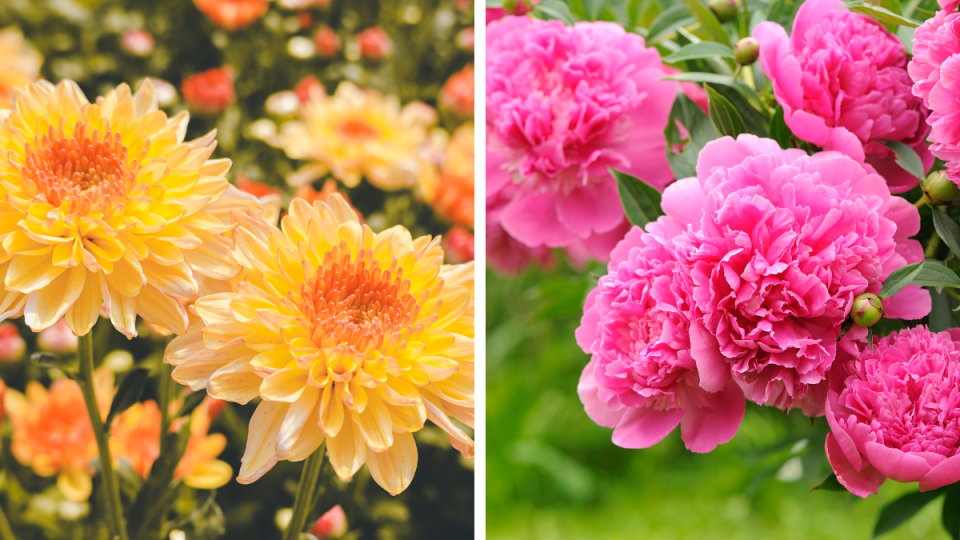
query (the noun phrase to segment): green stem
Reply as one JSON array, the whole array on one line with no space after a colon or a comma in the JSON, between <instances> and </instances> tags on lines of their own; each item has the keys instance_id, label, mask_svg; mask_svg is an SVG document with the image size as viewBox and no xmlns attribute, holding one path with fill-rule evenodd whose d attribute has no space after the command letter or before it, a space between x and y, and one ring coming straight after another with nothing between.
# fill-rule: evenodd
<instances>
[{"instance_id":1,"label":"green stem","mask_svg":"<svg viewBox=\"0 0 960 540\"><path fill-rule=\"evenodd\" d=\"M161 360L160 376L158 392L159 404L161 415L161 430L160 449L161 453L167 450L166 445L168 438L166 435L170 430L171 420L169 411L171 390L170 389L172 377L172 366Z\"/></svg>"},{"instance_id":2,"label":"green stem","mask_svg":"<svg viewBox=\"0 0 960 540\"><path fill-rule=\"evenodd\" d=\"M122 540L128 540L117 480L114 472L106 434L95 393L94 378L93 343L92 334L89 332L78 339L79 380L88 414L90 418L99 453L100 469L109 518L109 523L115 538Z\"/></svg>"},{"instance_id":3,"label":"green stem","mask_svg":"<svg viewBox=\"0 0 960 540\"><path fill-rule=\"evenodd\" d=\"M927 197L928 196L924 195L913 205L917 208L921 208L929 202Z\"/></svg>"},{"instance_id":4,"label":"green stem","mask_svg":"<svg viewBox=\"0 0 960 540\"><path fill-rule=\"evenodd\" d=\"M324 444L321 444L305 461L299 482L295 499L292 517L285 533L284 540L299 540L305 524L306 519L311 509L318 482L320 470L323 462Z\"/></svg>"},{"instance_id":5,"label":"green stem","mask_svg":"<svg viewBox=\"0 0 960 540\"><path fill-rule=\"evenodd\" d=\"M940 244L940 238L938 234L933 234L929 240L925 249L925 257L934 257L935 254Z\"/></svg>"},{"instance_id":6,"label":"green stem","mask_svg":"<svg viewBox=\"0 0 960 540\"><path fill-rule=\"evenodd\" d=\"M9 522L5 513L0 506L0 540L16 540L16 537L13 532Z\"/></svg>"}]
</instances>

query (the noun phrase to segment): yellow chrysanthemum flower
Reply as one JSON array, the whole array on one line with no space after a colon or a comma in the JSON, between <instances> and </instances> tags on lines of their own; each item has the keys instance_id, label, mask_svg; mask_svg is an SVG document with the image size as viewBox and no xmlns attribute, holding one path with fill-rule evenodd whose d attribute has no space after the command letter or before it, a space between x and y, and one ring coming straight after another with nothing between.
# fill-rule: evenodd
<instances>
[{"instance_id":1,"label":"yellow chrysanthemum flower","mask_svg":"<svg viewBox=\"0 0 960 540\"><path fill-rule=\"evenodd\" d=\"M278 231L255 215L235 215L236 256L245 269L235 291L201 297L193 307L200 319L169 345L166 360L176 366L173 379L196 390L205 388L213 397L243 403L262 397L253 417L238 482L254 482L279 460L303 461L326 439L328 457L340 478L349 479L365 461L374 480L393 495L406 489L415 472L417 452L412 433L421 429L428 418L449 433L451 443L469 458L473 455L473 440L451 420L451 416L472 427L474 400L473 264L444 265L438 238L412 238L407 230L398 226L378 234L359 222L355 213L337 193L324 202L294 200Z\"/></svg>"},{"instance_id":2,"label":"yellow chrysanthemum flower","mask_svg":"<svg viewBox=\"0 0 960 540\"><path fill-rule=\"evenodd\" d=\"M0 29L0 108L9 108L12 89L25 87L39 78L39 72L43 59L41 55L30 47L25 41L23 34L16 28Z\"/></svg>"},{"instance_id":3,"label":"yellow chrysanthemum flower","mask_svg":"<svg viewBox=\"0 0 960 540\"><path fill-rule=\"evenodd\" d=\"M0 275L6 288L0 295L0 319L24 313L27 325L39 332L62 318L76 335L86 334L98 318L101 305L105 304L115 327L129 337L135 336L136 315L179 334L185 332L188 316L178 299L197 295L199 276L224 281L239 273L226 233L233 227L222 218L235 208L257 208L257 202L230 185L224 176L231 164L228 159L208 160L215 147L215 131L191 142L183 142L189 117L185 111L171 118L158 109L151 82L146 80L134 96L124 84L91 105L74 82L65 80L55 87L44 80L30 85L25 91L15 90L13 110L0 113L0 198Z\"/></svg>"},{"instance_id":4,"label":"yellow chrysanthemum flower","mask_svg":"<svg viewBox=\"0 0 960 540\"><path fill-rule=\"evenodd\" d=\"M311 163L288 177L288 182L295 187L304 185L329 172L349 186L356 186L364 176L376 187L386 190L396 190L414 186L424 164L418 155L428 136L428 128L436 122L436 113L431 107L419 102L411 103L401 108L396 97L384 97L375 91L361 89L348 82L342 82L333 96L316 91L300 109L301 120L285 123L279 135L270 140L271 144L281 148L293 159L311 160Z\"/></svg>"}]
</instances>

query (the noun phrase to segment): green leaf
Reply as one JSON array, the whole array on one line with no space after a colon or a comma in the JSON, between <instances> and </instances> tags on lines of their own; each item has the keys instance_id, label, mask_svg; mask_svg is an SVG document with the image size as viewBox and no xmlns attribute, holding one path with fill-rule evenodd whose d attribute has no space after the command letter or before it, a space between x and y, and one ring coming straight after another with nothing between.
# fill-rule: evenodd
<instances>
[{"instance_id":1,"label":"green leaf","mask_svg":"<svg viewBox=\"0 0 960 540\"><path fill-rule=\"evenodd\" d=\"M913 20L895 13L886 8L865 3L861 0L856 0L843 6L853 12L868 16L882 23L903 26L913 27L915 28L920 26L919 22Z\"/></svg>"},{"instance_id":2,"label":"green leaf","mask_svg":"<svg viewBox=\"0 0 960 540\"><path fill-rule=\"evenodd\" d=\"M881 299L891 297L902 290L913 281L923 268L924 262L920 262L905 266L891 273L884 282L879 296Z\"/></svg>"},{"instance_id":3,"label":"green leaf","mask_svg":"<svg viewBox=\"0 0 960 540\"><path fill-rule=\"evenodd\" d=\"M178 418L186 416L192 413L203 401L207 395L207 391L196 391L186 395L182 405L173 418Z\"/></svg>"},{"instance_id":4,"label":"green leaf","mask_svg":"<svg viewBox=\"0 0 960 540\"><path fill-rule=\"evenodd\" d=\"M670 80L684 82L696 82L722 85L731 87L737 90L747 101L752 106L759 110L763 109L760 99L756 92L744 83L730 76L713 73L697 72L686 72L664 77L663 80Z\"/></svg>"},{"instance_id":5,"label":"green leaf","mask_svg":"<svg viewBox=\"0 0 960 540\"><path fill-rule=\"evenodd\" d=\"M952 288L960 288L960 279L954 271L941 264L928 261L910 283L912 285L927 286L941 288L945 287Z\"/></svg>"},{"instance_id":6,"label":"green leaf","mask_svg":"<svg viewBox=\"0 0 960 540\"><path fill-rule=\"evenodd\" d=\"M622 204L628 220L634 225L641 227L663 215L660 205L661 195L656 189L641 180L622 172L617 171L611 168L610 171L616 179Z\"/></svg>"},{"instance_id":7,"label":"green leaf","mask_svg":"<svg viewBox=\"0 0 960 540\"><path fill-rule=\"evenodd\" d=\"M947 493L943 503L941 519L944 528L953 540L960 540L960 486L954 485L952 490Z\"/></svg>"},{"instance_id":8,"label":"green leaf","mask_svg":"<svg viewBox=\"0 0 960 540\"><path fill-rule=\"evenodd\" d=\"M844 492L848 490L841 484L840 484L835 474L832 473L818 485L812 488L811 491L824 490L822 491Z\"/></svg>"},{"instance_id":9,"label":"green leaf","mask_svg":"<svg viewBox=\"0 0 960 540\"><path fill-rule=\"evenodd\" d=\"M881 510L873 532L872 538L877 538L895 529L910 519L932 501L943 493L943 488L936 490L924 492L915 492L907 494L889 503Z\"/></svg>"},{"instance_id":10,"label":"green leaf","mask_svg":"<svg viewBox=\"0 0 960 540\"><path fill-rule=\"evenodd\" d=\"M574 25L576 20L571 12L569 5L561 0L543 0L535 5L532 14L538 18L546 20L559 20L570 26Z\"/></svg>"},{"instance_id":11,"label":"green leaf","mask_svg":"<svg viewBox=\"0 0 960 540\"><path fill-rule=\"evenodd\" d=\"M145 387L150 372L144 368L137 368L128 373L120 384L111 404L110 410L105 425L107 431L113 419L131 406L139 401Z\"/></svg>"},{"instance_id":12,"label":"green leaf","mask_svg":"<svg viewBox=\"0 0 960 540\"><path fill-rule=\"evenodd\" d=\"M704 84L704 88L708 96L710 119L717 131L722 136L727 136L736 137L741 134L747 132L742 118L730 102L708 85Z\"/></svg>"},{"instance_id":13,"label":"green leaf","mask_svg":"<svg viewBox=\"0 0 960 540\"><path fill-rule=\"evenodd\" d=\"M776 141L781 148L790 148L792 145L791 139L792 133L788 126L785 123L783 107L778 107L770 123L769 130L770 138Z\"/></svg>"},{"instance_id":14,"label":"green leaf","mask_svg":"<svg viewBox=\"0 0 960 540\"><path fill-rule=\"evenodd\" d=\"M935 207L931 206L933 221L937 233L955 255L960 256L960 227L955 220L942 211Z\"/></svg>"},{"instance_id":15,"label":"green leaf","mask_svg":"<svg viewBox=\"0 0 960 540\"><path fill-rule=\"evenodd\" d=\"M678 91L670 116L671 120L665 130L668 140L672 137L678 138L673 121L679 122L688 132L689 136L680 153L676 154L668 151L667 156L672 170L676 178L684 178L696 175L696 164L699 153L708 142L718 137L716 130L707 115L683 93Z\"/></svg>"},{"instance_id":16,"label":"green leaf","mask_svg":"<svg viewBox=\"0 0 960 540\"><path fill-rule=\"evenodd\" d=\"M698 0L682 0L688 11L700 24L702 29L710 40L730 47L731 45L728 35L713 12Z\"/></svg>"},{"instance_id":17,"label":"green leaf","mask_svg":"<svg viewBox=\"0 0 960 540\"><path fill-rule=\"evenodd\" d=\"M502 8L503 6L502 0L486 0L485 5L486 8Z\"/></svg>"},{"instance_id":18,"label":"green leaf","mask_svg":"<svg viewBox=\"0 0 960 540\"><path fill-rule=\"evenodd\" d=\"M913 148L902 142L898 141L881 141L896 154L896 163L909 173L921 179L924 177L924 167L922 161Z\"/></svg>"},{"instance_id":19,"label":"green leaf","mask_svg":"<svg viewBox=\"0 0 960 540\"><path fill-rule=\"evenodd\" d=\"M659 14L653 21L650 26L647 40L648 44L654 44L669 35L675 32L678 27L695 22L682 5L677 4L670 7Z\"/></svg>"},{"instance_id":20,"label":"green leaf","mask_svg":"<svg viewBox=\"0 0 960 540\"><path fill-rule=\"evenodd\" d=\"M721 57L726 58L734 58L734 51L729 47L718 43L707 41L689 44L677 51L664 58L662 62L673 64L686 60L692 59L711 58Z\"/></svg>"},{"instance_id":21,"label":"green leaf","mask_svg":"<svg viewBox=\"0 0 960 540\"><path fill-rule=\"evenodd\" d=\"M786 28L792 27L792 21L802 0L775 0L771 4L767 14L767 20L778 24Z\"/></svg>"}]
</instances>

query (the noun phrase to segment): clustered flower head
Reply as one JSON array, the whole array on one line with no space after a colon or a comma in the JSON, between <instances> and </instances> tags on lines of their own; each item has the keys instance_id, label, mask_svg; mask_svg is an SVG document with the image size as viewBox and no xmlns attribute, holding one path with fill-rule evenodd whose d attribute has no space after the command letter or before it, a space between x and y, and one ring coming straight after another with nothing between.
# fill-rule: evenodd
<instances>
[{"instance_id":1,"label":"clustered flower head","mask_svg":"<svg viewBox=\"0 0 960 540\"><path fill-rule=\"evenodd\" d=\"M927 491L960 481L960 329L953 328L936 334L922 325L895 332L874 343L873 347L862 346L840 356L832 371L826 411L831 430L826 442L826 453L840 483L853 493L862 497L875 493L888 477L899 482L919 482L920 491Z\"/></svg>"},{"instance_id":2,"label":"clustered flower head","mask_svg":"<svg viewBox=\"0 0 960 540\"><path fill-rule=\"evenodd\" d=\"M601 425L615 427L614 441L622 446L644 447L658 442L680 423L683 439L691 450L708 451L733 436L743 415L743 395L754 402L786 409L801 407L809 415L822 415L827 391L827 375L837 356L842 324L850 317L855 298L864 293L879 293L884 279L895 270L924 258L919 243L908 238L919 230L919 212L905 199L890 196L885 180L868 167L835 151L808 155L800 150L782 150L774 141L743 134L736 139L725 137L707 144L698 156L697 175L667 186L661 202L666 215L643 231L635 228L613 251L608 273L588 297L577 340L592 358L581 379L579 392L589 415ZM919 319L931 311L931 295L920 287L911 286L883 301L883 311L892 318ZM866 328L852 329L840 344L848 348L866 336Z\"/></svg>"},{"instance_id":3,"label":"clustered flower head","mask_svg":"<svg viewBox=\"0 0 960 540\"><path fill-rule=\"evenodd\" d=\"M421 429L428 418L449 434L451 443L467 457L473 457L474 442L451 417L470 427L473 423L473 264L444 265L439 240L424 236L414 240L406 229L398 226L375 235L338 194L333 194L324 202L307 203L295 198L278 231L254 214L234 213L237 222L235 256L245 268L233 292L203 296L192 306L197 316L189 331L169 344L166 360L177 366L172 377L195 390L206 388L212 397L242 403L262 397L253 418L238 480L244 484L258 479L279 460L301 461L325 442L332 467L342 479L350 479L365 462L374 480L393 495L406 489L415 473L417 452L412 433Z\"/></svg>"},{"instance_id":4,"label":"clustered flower head","mask_svg":"<svg viewBox=\"0 0 960 540\"><path fill-rule=\"evenodd\" d=\"M487 194L510 191L510 200L500 211L498 220L507 233L528 246L563 246L592 241L621 228L600 258L607 258L609 247L624 235L626 222L619 200L616 182L608 170L609 166L633 175L662 190L673 178L666 158L664 131L677 87L675 83L659 80L667 76L656 49L646 47L643 38L611 23L579 23L570 28L561 22L509 16L487 26L488 45L486 102L487 114Z\"/></svg>"},{"instance_id":5,"label":"clustered flower head","mask_svg":"<svg viewBox=\"0 0 960 540\"><path fill-rule=\"evenodd\" d=\"M960 79L955 68L960 64L960 16L957 12L957 3L940 0L941 9L916 30L914 36L913 58L908 67L909 73L914 82L913 93L931 110L927 122L931 129L929 136L930 148L934 155L947 162L947 175L955 183L960 184L960 107L956 97L960 89Z\"/></svg>"},{"instance_id":6,"label":"clustered flower head","mask_svg":"<svg viewBox=\"0 0 960 540\"><path fill-rule=\"evenodd\" d=\"M39 333L62 318L75 336L88 333L104 305L114 326L128 337L136 336L136 315L176 333L184 333L188 316L180 300L198 295L198 279L228 280L241 270L231 256L227 234L233 226L220 218L229 218L229 208L258 208L256 201L232 187L224 176L231 164L228 159L209 159L215 147L215 132L190 142L184 142L189 116L185 111L171 118L159 110L150 80L146 80L134 95L125 84L91 104L72 80L54 86L44 80L14 92L13 109L0 124L0 238L0 271L6 288L0 295L0 318L24 315L26 324Z\"/></svg>"},{"instance_id":7,"label":"clustered flower head","mask_svg":"<svg viewBox=\"0 0 960 540\"><path fill-rule=\"evenodd\" d=\"M760 60L763 71L771 80L777 101L783 107L785 123L797 137L828 150L836 150L874 167L887 180L891 193L902 193L915 187L919 180L895 163L896 155L882 141L900 141L912 147L920 157L926 171L932 166L933 158L924 140L930 128L925 124L926 110L920 100L911 94L911 82L906 70L908 56L901 41L877 21L844 8L841 0L807 0L798 10L790 37L777 23L765 22L757 25L753 35L760 44Z\"/></svg>"},{"instance_id":8,"label":"clustered flower head","mask_svg":"<svg viewBox=\"0 0 960 540\"><path fill-rule=\"evenodd\" d=\"M386 190L397 190L414 186L428 165L417 156L428 138L428 130L436 121L436 113L432 108L418 101L401 107L396 97L385 97L373 90L359 88L351 83L345 82L340 84L333 96L318 92L311 94L310 99L300 107L300 120L284 124L280 134L270 140L271 144L281 148L293 159L308 160L312 162L286 179L291 185L299 186L307 184L329 172L350 187L356 186L363 176L376 187Z\"/></svg>"}]
</instances>

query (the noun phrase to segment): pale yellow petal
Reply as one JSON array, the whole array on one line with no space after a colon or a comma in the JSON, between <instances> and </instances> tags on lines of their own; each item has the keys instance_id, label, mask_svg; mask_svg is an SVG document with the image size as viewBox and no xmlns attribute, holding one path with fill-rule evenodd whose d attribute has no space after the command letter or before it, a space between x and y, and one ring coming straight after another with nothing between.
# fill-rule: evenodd
<instances>
[{"instance_id":1,"label":"pale yellow petal","mask_svg":"<svg viewBox=\"0 0 960 540\"><path fill-rule=\"evenodd\" d=\"M280 403L263 401L258 406L250 422L245 452L241 460L242 464L236 481L242 484L249 484L258 479L276 464L278 458L276 452L277 437L284 417L290 405L286 403Z\"/></svg>"},{"instance_id":2,"label":"pale yellow petal","mask_svg":"<svg viewBox=\"0 0 960 540\"><path fill-rule=\"evenodd\" d=\"M412 433L396 433L394 444L387 450L383 452L368 452L366 458L366 463L373 479L382 487L392 495L396 495L402 492L408 487L414 476L418 460L418 453Z\"/></svg>"},{"instance_id":3,"label":"pale yellow petal","mask_svg":"<svg viewBox=\"0 0 960 540\"><path fill-rule=\"evenodd\" d=\"M364 462L366 455L366 447L359 431L350 420L345 420L338 434L334 437L328 435L326 439L328 456L331 464L339 478L346 481L352 477Z\"/></svg>"}]
</instances>

